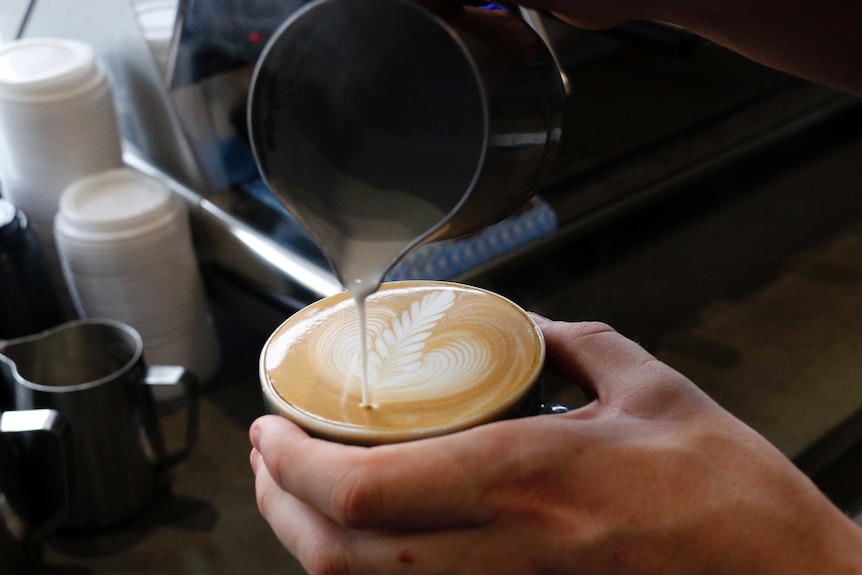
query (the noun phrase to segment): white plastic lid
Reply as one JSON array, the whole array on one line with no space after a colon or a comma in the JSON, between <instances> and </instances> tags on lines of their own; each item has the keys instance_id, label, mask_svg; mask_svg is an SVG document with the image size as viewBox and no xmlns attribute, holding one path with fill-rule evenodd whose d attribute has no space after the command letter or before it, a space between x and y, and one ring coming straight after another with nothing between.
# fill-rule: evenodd
<instances>
[{"instance_id":1,"label":"white plastic lid","mask_svg":"<svg viewBox=\"0 0 862 575\"><path fill-rule=\"evenodd\" d=\"M162 217L178 210L178 206L174 201L172 193L164 183L155 178L128 168L121 168L107 171L75 181L62 192L59 204L59 215L66 225L85 232L108 233L120 232L133 233L136 228L145 227Z\"/></svg>"},{"instance_id":2,"label":"white plastic lid","mask_svg":"<svg viewBox=\"0 0 862 575\"><path fill-rule=\"evenodd\" d=\"M91 46L81 41L55 38L32 38L0 44L0 99L23 101L37 101L58 99L73 96L89 87L96 81L101 79L103 73L97 62L94 51Z\"/></svg>"}]
</instances>

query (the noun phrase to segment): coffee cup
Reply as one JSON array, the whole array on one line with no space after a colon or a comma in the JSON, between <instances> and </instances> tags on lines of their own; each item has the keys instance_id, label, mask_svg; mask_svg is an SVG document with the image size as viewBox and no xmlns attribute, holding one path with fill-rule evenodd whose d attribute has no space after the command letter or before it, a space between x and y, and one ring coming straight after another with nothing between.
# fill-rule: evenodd
<instances>
[{"instance_id":1,"label":"coffee cup","mask_svg":"<svg viewBox=\"0 0 862 575\"><path fill-rule=\"evenodd\" d=\"M451 282L429 281L386 282L366 300L366 325L368 401L363 404L363 352L356 304L347 292L321 299L294 314L276 329L264 345L259 362L260 378L267 412L284 416L315 436L348 444L370 445L400 442L452 433L497 420L566 410L562 407L541 404L540 381L545 355L545 342L540 328L522 308L504 297L484 289Z\"/></svg>"},{"instance_id":2,"label":"coffee cup","mask_svg":"<svg viewBox=\"0 0 862 575\"><path fill-rule=\"evenodd\" d=\"M82 530L108 527L131 517L145 508L167 487L169 469L188 454L196 436L197 414L193 375L180 366L147 366L144 362L142 341L138 333L128 325L112 320L78 320L32 336L0 342L0 391L17 414L31 410L53 410L69 423L69 447L63 450L68 462L69 513L62 526L69 530ZM170 391L172 396L185 398L187 410L187 435L183 446L170 453L162 434L155 397L157 388ZM57 456L56 449L34 436L20 448L22 466L36 470L48 467Z\"/></svg>"}]
</instances>

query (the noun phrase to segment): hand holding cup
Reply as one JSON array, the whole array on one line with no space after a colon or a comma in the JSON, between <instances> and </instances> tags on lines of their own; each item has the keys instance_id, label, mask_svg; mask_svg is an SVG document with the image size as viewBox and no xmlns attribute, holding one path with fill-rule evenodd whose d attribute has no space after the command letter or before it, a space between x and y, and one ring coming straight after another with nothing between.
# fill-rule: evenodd
<instances>
[{"instance_id":1,"label":"hand holding cup","mask_svg":"<svg viewBox=\"0 0 862 575\"><path fill-rule=\"evenodd\" d=\"M862 563L862 531L829 502L804 475L763 438L714 403L690 381L605 325L590 323L569 324L539 320L547 342L548 367L576 383L595 400L566 414L498 421L442 437L401 444L368 448L342 445L313 438L284 418L266 416L251 427L258 505L277 536L310 573L540 573L640 574L743 573L792 573L854 572Z\"/></svg>"}]
</instances>

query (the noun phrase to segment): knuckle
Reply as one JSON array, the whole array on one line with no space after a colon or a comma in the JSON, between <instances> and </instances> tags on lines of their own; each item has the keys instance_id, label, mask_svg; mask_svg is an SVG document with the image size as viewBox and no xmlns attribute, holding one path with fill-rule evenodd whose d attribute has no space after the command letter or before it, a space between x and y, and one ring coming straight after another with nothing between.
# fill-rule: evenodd
<instances>
[{"instance_id":1,"label":"knuckle","mask_svg":"<svg viewBox=\"0 0 862 575\"><path fill-rule=\"evenodd\" d=\"M614 328L605 322L597 321L583 321L569 324L582 330L585 335L599 334L604 333L611 333L616 334L617 332Z\"/></svg>"},{"instance_id":2,"label":"knuckle","mask_svg":"<svg viewBox=\"0 0 862 575\"><path fill-rule=\"evenodd\" d=\"M332 508L338 517L339 522L349 527L356 528L361 528L375 525L379 520L383 507L383 498L379 482L375 480L376 475L363 465L351 468L339 481L334 482L334 486L332 498Z\"/></svg>"},{"instance_id":3,"label":"knuckle","mask_svg":"<svg viewBox=\"0 0 862 575\"><path fill-rule=\"evenodd\" d=\"M565 324L563 328L565 336L572 340L583 338L599 336L618 335L618 332L612 327L606 323L595 321L583 321L581 322L574 322Z\"/></svg>"},{"instance_id":4,"label":"knuckle","mask_svg":"<svg viewBox=\"0 0 862 575\"><path fill-rule=\"evenodd\" d=\"M283 454L277 450L273 450L273 453L268 453L266 458L267 464L267 468L272 479L276 484L283 487L284 485L285 470L288 468L289 462Z\"/></svg>"},{"instance_id":5,"label":"knuckle","mask_svg":"<svg viewBox=\"0 0 862 575\"><path fill-rule=\"evenodd\" d=\"M311 575L352 575L355 571L342 547L338 545L321 545L316 546L309 553L303 562L304 569Z\"/></svg>"},{"instance_id":6,"label":"knuckle","mask_svg":"<svg viewBox=\"0 0 862 575\"><path fill-rule=\"evenodd\" d=\"M657 359L649 359L638 366L639 384L631 390L628 410L652 417L676 418L687 418L696 413L713 410L715 403L687 378Z\"/></svg>"},{"instance_id":7,"label":"knuckle","mask_svg":"<svg viewBox=\"0 0 862 575\"><path fill-rule=\"evenodd\" d=\"M259 487L256 491L256 501L259 511L264 518L268 520L270 510L272 507L272 501L274 494L273 490L262 487Z\"/></svg>"}]
</instances>

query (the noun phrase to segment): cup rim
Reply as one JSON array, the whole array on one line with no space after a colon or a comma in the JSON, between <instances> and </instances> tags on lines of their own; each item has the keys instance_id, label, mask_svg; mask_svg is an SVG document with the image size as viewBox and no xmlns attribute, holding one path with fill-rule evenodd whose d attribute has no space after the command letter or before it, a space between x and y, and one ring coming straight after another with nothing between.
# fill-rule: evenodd
<instances>
[{"instance_id":1,"label":"cup rim","mask_svg":"<svg viewBox=\"0 0 862 575\"><path fill-rule=\"evenodd\" d=\"M475 415L444 424L412 429L398 429L390 430L361 428L314 416L293 406L280 396L267 375L265 364L266 355L271 343L301 311L322 306L334 297L344 297L345 292L322 298L291 315L274 330L263 345L259 359L259 378L266 401L271 403L280 415L286 417L313 435L344 443L367 445L394 443L438 436L466 430L482 423L496 420L517 406L535 387L544 367L546 352L545 339L540 327L525 309L507 297L487 289L453 281L433 280L400 280L385 282L380 286L389 288L420 284L426 286L454 287L482 292L506 303L527 321L536 337L538 352L531 373L511 395L493 408Z\"/></svg>"}]
</instances>

